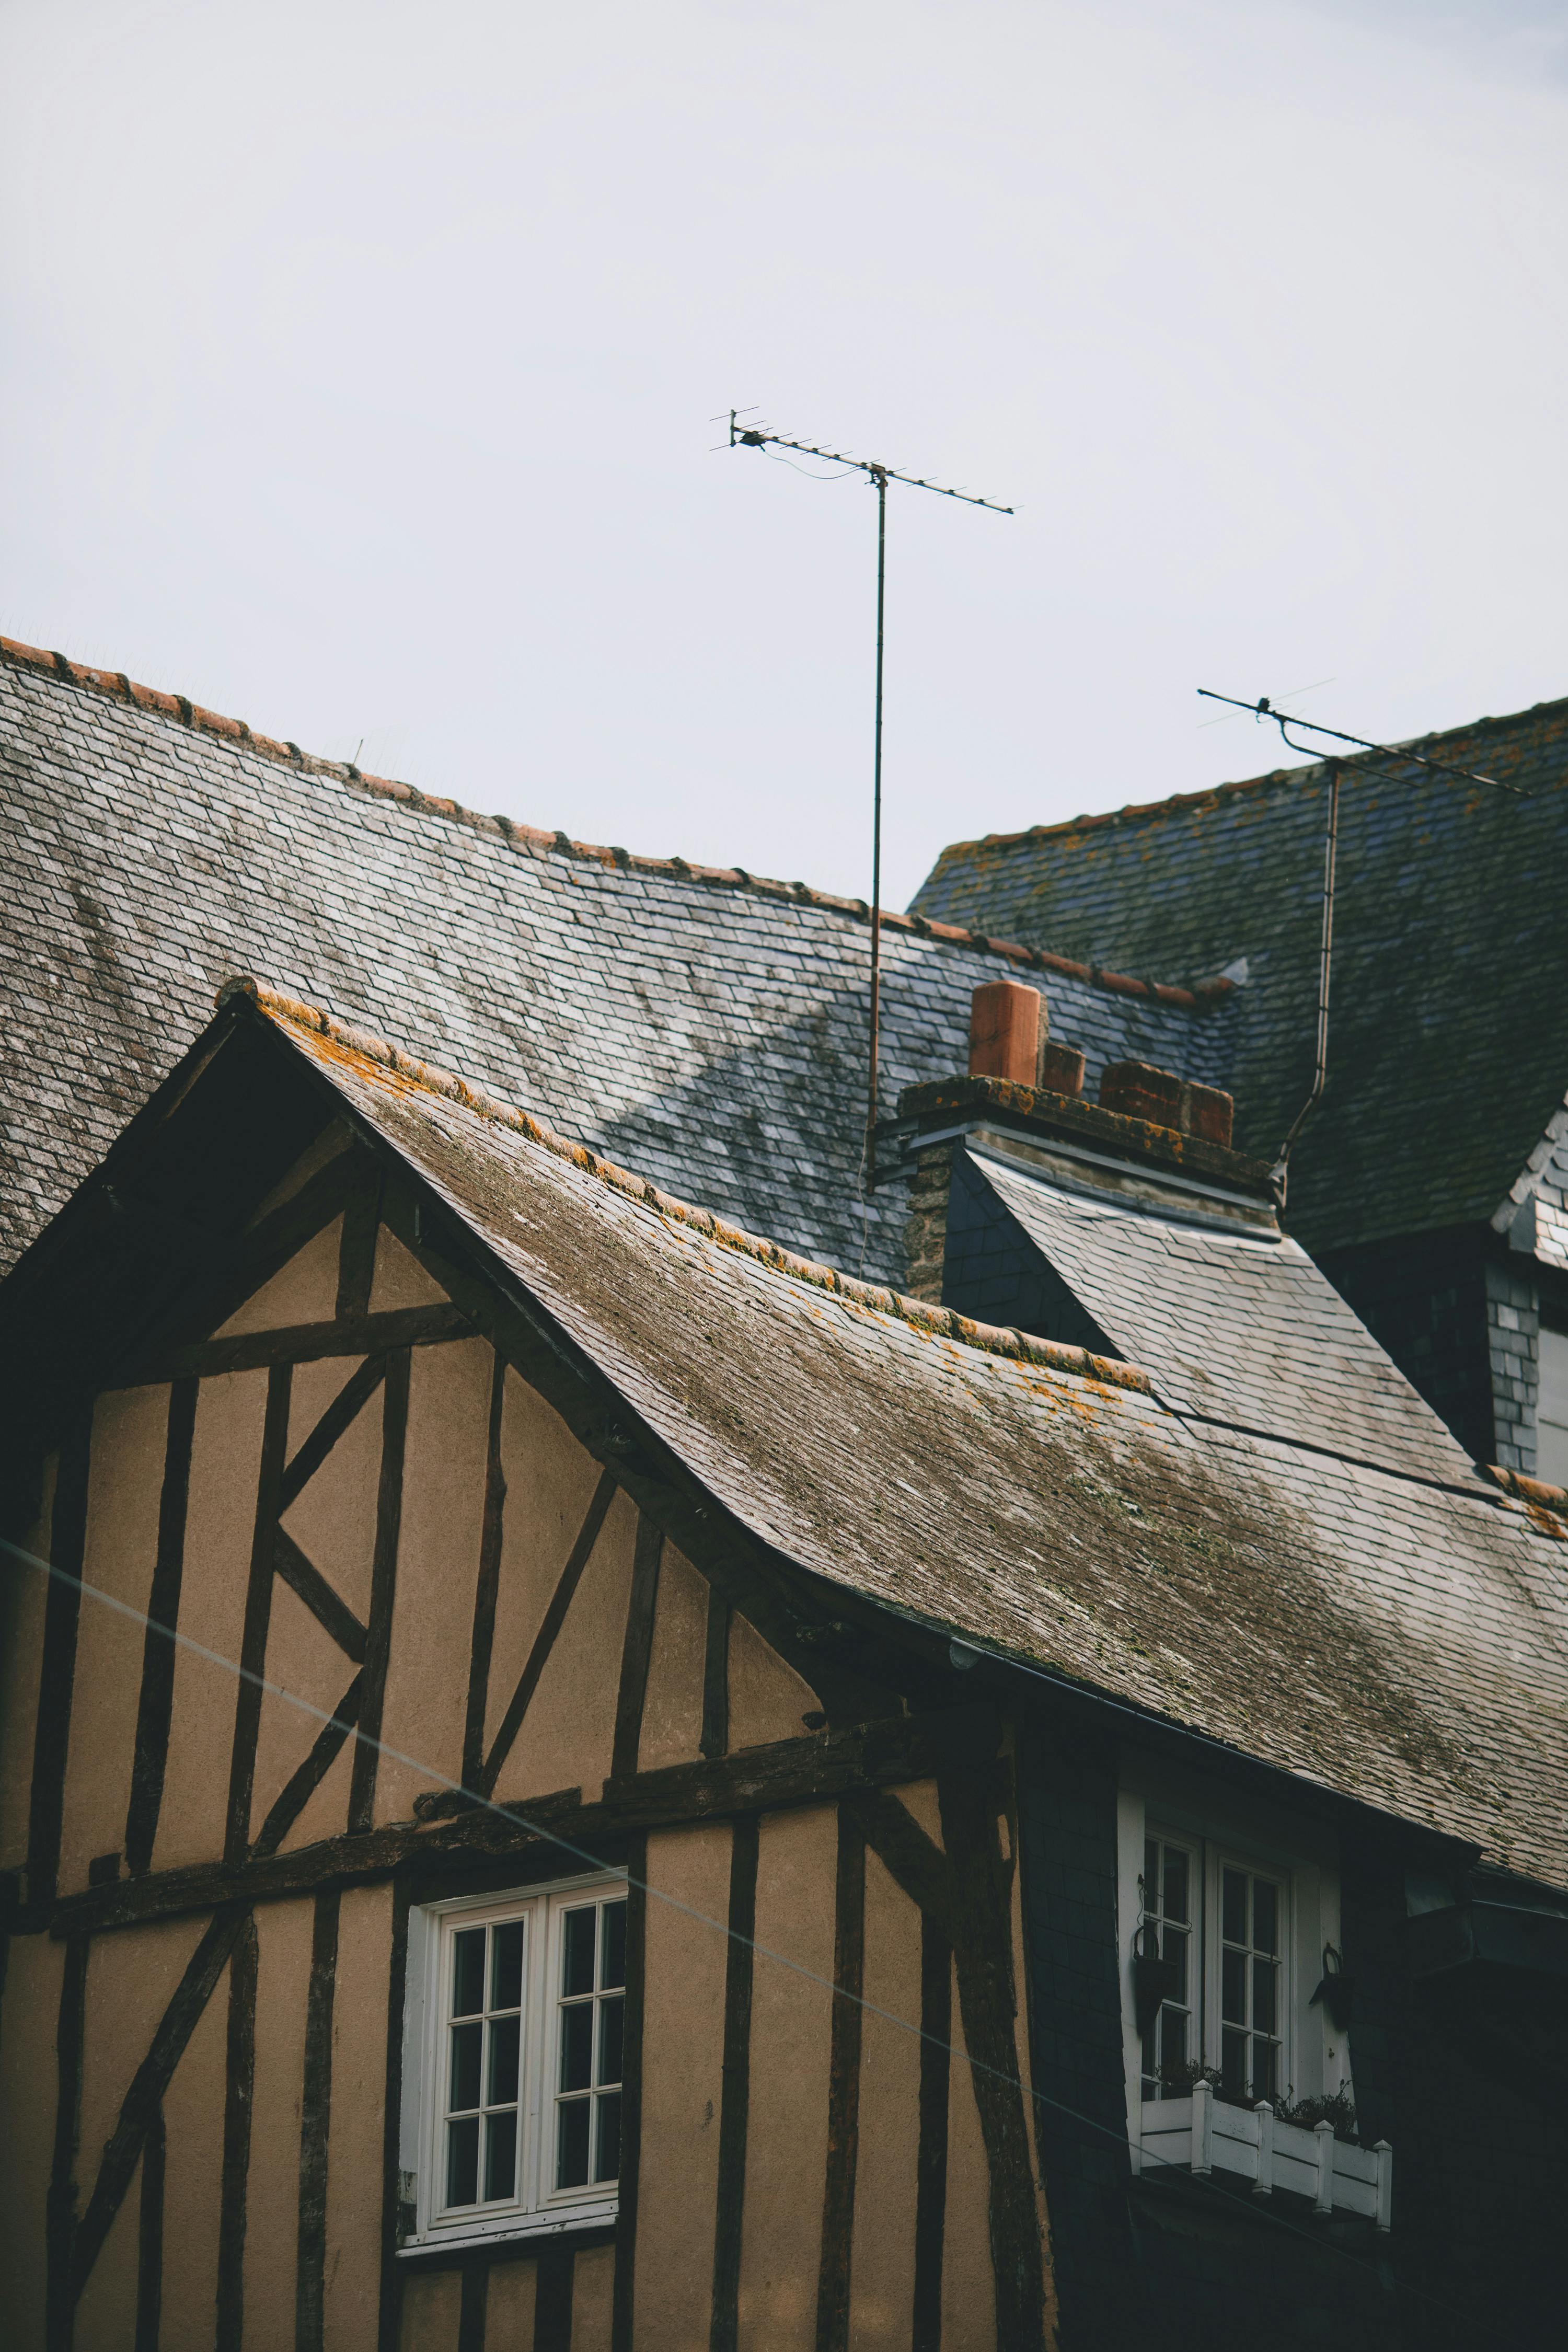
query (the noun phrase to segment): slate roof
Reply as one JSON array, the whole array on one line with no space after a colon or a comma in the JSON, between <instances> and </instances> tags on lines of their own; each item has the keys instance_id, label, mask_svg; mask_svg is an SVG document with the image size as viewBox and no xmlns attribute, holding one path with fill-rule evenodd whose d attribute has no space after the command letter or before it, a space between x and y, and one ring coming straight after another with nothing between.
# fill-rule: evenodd
<instances>
[{"instance_id":1,"label":"slate roof","mask_svg":"<svg viewBox=\"0 0 1568 2352\"><path fill-rule=\"evenodd\" d=\"M1208 1227L1152 1209L1087 1197L971 1146L971 1170L1057 1270L1118 1354L1147 1369L1157 1395L1179 1412L1427 1480L1470 1487L1478 1483L1469 1458L1295 1240L1285 1235Z\"/></svg>"},{"instance_id":2,"label":"slate roof","mask_svg":"<svg viewBox=\"0 0 1568 2352\"><path fill-rule=\"evenodd\" d=\"M609 1152L812 1255L882 1276L901 1275L902 1188L859 1202L868 943L866 908L797 886L577 844L318 760L174 697L0 639L0 882L8 919L0 929L0 1267L13 1259L191 1044L226 976L255 967L348 1018L398 1031L417 1052L458 1066ZM1093 1081L1104 1059L1132 1055L1207 1076L1231 1012L1224 982L1199 997L895 916L885 937L883 1087L889 1109L905 1085L964 1068L971 991L1005 970L1046 981L1059 1033L1087 1050Z\"/></svg>"},{"instance_id":3,"label":"slate roof","mask_svg":"<svg viewBox=\"0 0 1568 2352\"><path fill-rule=\"evenodd\" d=\"M1183 1418L1133 1381L1089 1379L1047 1359L965 1344L937 1310L799 1274L697 1213L673 1213L642 1181L605 1164L314 1011L272 998L229 1017L266 1023L455 1214L496 1273L525 1291L733 1517L811 1574L1018 1660L1046 1667L1331 1789L1479 1846L1486 1861L1568 1885L1568 1595L1551 1516Z\"/></svg>"},{"instance_id":4,"label":"slate roof","mask_svg":"<svg viewBox=\"0 0 1568 2352\"><path fill-rule=\"evenodd\" d=\"M1568 1090L1568 700L1422 739L1413 749L1525 786L1531 797L1421 777L1421 771L1374 761L1394 782L1347 768L1342 803L1329 1085L1321 1110L1292 1156L1289 1222L1313 1253L1394 1234L1489 1220ZM1309 765L1074 823L955 844L944 851L913 902L917 910L1135 972L1152 967L1175 979L1247 959L1249 978L1224 1034L1232 1056L1217 1081L1235 1091L1241 1148L1271 1159L1311 1082L1327 772Z\"/></svg>"}]
</instances>

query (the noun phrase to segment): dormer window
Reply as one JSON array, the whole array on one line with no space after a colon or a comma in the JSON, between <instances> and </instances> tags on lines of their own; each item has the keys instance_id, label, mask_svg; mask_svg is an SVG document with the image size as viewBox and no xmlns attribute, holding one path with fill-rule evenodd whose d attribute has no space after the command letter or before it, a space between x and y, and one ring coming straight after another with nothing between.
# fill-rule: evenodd
<instances>
[{"instance_id":1,"label":"dormer window","mask_svg":"<svg viewBox=\"0 0 1568 2352\"><path fill-rule=\"evenodd\" d=\"M1215 1842L1152 1828L1146 1833L1140 1886L1140 1951L1164 1962L1164 1998L1142 2033L1141 2088L1144 2099L1188 2095L1195 2074L1205 2067L1218 2075L1221 2096L1247 2103L1278 2098L1286 2088L1287 1968L1291 1888L1289 1874L1232 1858Z\"/></svg>"}]
</instances>

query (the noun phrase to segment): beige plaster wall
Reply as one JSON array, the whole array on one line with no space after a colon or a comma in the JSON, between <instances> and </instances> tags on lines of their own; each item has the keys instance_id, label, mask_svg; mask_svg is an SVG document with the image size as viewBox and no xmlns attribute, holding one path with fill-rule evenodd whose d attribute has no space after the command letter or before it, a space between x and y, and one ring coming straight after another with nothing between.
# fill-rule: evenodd
<instances>
[{"instance_id":1,"label":"beige plaster wall","mask_svg":"<svg viewBox=\"0 0 1568 2352\"><path fill-rule=\"evenodd\" d=\"M824 1805L765 1817L761 1823L755 1932L757 1942L815 1972L821 1983L757 1951L752 1989L749 2123L739 2300L741 2352L810 2352L814 2346L826 2163L837 1842L836 1809Z\"/></svg>"},{"instance_id":2,"label":"beige plaster wall","mask_svg":"<svg viewBox=\"0 0 1568 2352\"><path fill-rule=\"evenodd\" d=\"M267 1373L258 1370L202 1380L195 1417L179 1623L181 1631L231 1661L239 1658L256 1510L267 1387ZM153 1864L158 1870L222 1857L237 1684L233 1675L183 1648L176 1653L168 1756Z\"/></svg>"},{"instance_id":3,"label":"beige plaster wall","mask_svg":"<svg viewBox=\"0 0 1568 2352\"><path fill-rule=\"evenodd\" d=\"M382 1733L387 1743L455 1780L461 1778L462 1747L484 1502L492 1350L478 1339L413 1350L396 1581ZM415 1796L434 1785L429 1771L414 1771L384 1755L378 1767L375 1811L377 1822L411 1819Z\"/></svg>"},{"instance_id":4,"label":"beige plaster wall","mask_svg":"<svg viewBox=\"0 0 1568 2352\"><path fill-rule=\"evenodd\" d=\"M379 1313L446 1302L447 1294L384 1224L378 1228L370 1305L371 1312Z\"/></svg>"},{"instance_id":5,"label":"beige plaster wall","mask_svg":"<svg viewBox=\"0 0 1568 2352\"><path fill-rule=\"evenodd\" d=\"M458 2271L415 2272L404 2284L399 2352L456 2352L461 2300L461 2278ZM523 2342L531 2342L531 2326Z\"/></svg>"},{"instance_id":6,"label":"beige plaster wall","mask_svg":"<svg viewBox=\"0 0 1568 2352\"><path fill-rule=\"evenodd\" d=\"M521 2258L491 2265L488 2284L485 2337L486 2352L532 2352L535 2336L537 2264L532 2259Z\"/></svg>"},{"instance_id":7,"label":"beige plaster wall","mask_svg":"<svg viewBox=\"0 0 1568 2352\"><path fill-rule=\"evenodd\" d=\"M337 1441L327 1458L281 1518L281 1525L363 1623L368 1619L383 1440L384 1387L378 1389ZM335 1357L295 1366L291 1377L288 1454L291 1460L340 1393L361 1367L363 1359Z\"/></svg>"},{"instance_id":8,"label":"beige plaster wall","mask_svg":"<svg viewBox=\"0 0 1568 2352\"><path fill-rule=\"evenodd\" d=\"M647 1770L698 1759L702 1719L709 1586L674 1545L667 1542L663 1548L638 1755L638 1769Z\"/></svg>"},{"instance_id":9,"label":"beige plaster wall","mask_svg":"<svg viewBox=\"0 0 1568 2352\"><path fill-rule=\"evenodd\" d=\"M217 1330L215 1336L225 1337L332 1320L335 1316L342 1219L339 1216L299 1250L272 1278L252 1294Z\"/></svg>"},{"instance_id":10,"label":"beige plaster wall","mask_svg":"<svg viewBox=\"0 0 1568 2352\"><path fill-rule=\"evenodd\" d=\"M506 1489L502 1549L487 1703L486 1741L492 1741L560 1576L574 1547L599 1478L599 1467L578 1444L552 1409L510 1369L506 1376L501 1433L501 1460Z\"/></svg>"},{"instance_id":11,"label":"beige plaster wall","mask_svg":"<svg viewBox=\"0 0 1568 2352\"><path fill-rule=\"evenodd\" d=\"M738 1613L731 1618L729 1646L729 1744L731 1750L804 1736L803 1714L818 1709L818 1699L803 1679L776 1654L747 1619Z\"/></svg>"},{"instance_id":12,"label":"beige plaster wall","mask_svg":"<svg viewBox=\"0 0 1568 2352\"><path fill-rule=\"evenodd\" d=\"M288 2347L294 2342L304 2042L314 1906L310 1899L260 1905L254 1915L258 1935L255 2074L243 2271L245 2345Z\"/></svg>"},{"instance_id":13,"label":"beige plaster wall","mask_svg":"<svg viewBox=\"0 0 1568 2352\"><path fill-rule=\"evenodd\" d=\"M571 2352L610 2352L616 2250L606 2246L579 2252L574 2262Z\"/></svg>"},{"instance_id":14,"label":"beige plaster wall","mask_svg":"<svg viewBox=\"0 0 1568 2352\"><path fill-rule=\"evenodd\" d=\"M873 1852L866 1860L864 1993L871 2008L862 2012L858 2156L850 2290L849 2342L853 2352L896 2352L909 2342L912 2305L921 2046L918 2034L889 2021L899 2019L918 2029L921 2015L921 1916Z\"/></svg>"},{"instance_id":15,"label":"beige plaster wall","mask_svg":"<svg viewBox=\"0 0 1568 2352\"><path fill-rule=\"evenodd\" d=\"M171 2348L211 2344L216 2324L225 2116L229 1974L226 1969L195 2029L163 2099L166 2141L163 2273L160 2344Z\"/></svg>"},{"instance_id":16,"label":"beige plaster wall","mask_svg":"<svg viewBox=\"0 0 1568 2352\"><path fill-rule=\"evenodd\" d=\"M387 1885L345 1890L341 1904L333 2021L327 2206L327 2261L324 2320L325 2352L374 2352L379 2307L387 2033L394 1907L393 1889Z\"/></svg>"},{"instance_id":17,"label":"beige plaster wall","mask_svg":"<svg viewBox=\"0 0 1568 2352\"><path fill-rule=\"evenodd\" d=\"M58 1889L65 1895L87 1885L89 1862L97 1855L121 1851L125 1832L145 1635L144 1627L83 1593L80 1602L66 1780ZM141 1612L148 1607L156 1553L170 1393L163 1385L109 1392L96 1400L91 1439L83 1580Z\"/></svg>"},{"instance_id":18,"label":"beige plaster wall","mask_svg":"<svg viewBox=\"0 0 1568 2352\"><path fill-rule=\"evenodd\" d=\"M714 2220L717 2192L727 1937L703 1921L724 1922L728 1914L731 1836L728 1823L654 1834L648 1841L649 1898L647 1910L642 2101L644 2161L639 2177L635 2288L635 2337L639 2352L706 2352L711 2308ZM656 1899L661 1890L702 1916L696 1919Z\"/></svg>"},{"instance_id":19,"label":"beige plaster wall","mask_svg":"<svg viewBox=\"0 0 1568 2352\"><path fill-rule=\"evenodd\" d=\"M625 1626L629 1600L637 1518L635 1505L617 1489L495 1790L499 1799L578 1786L589 1801L596 1798L610 1769Z\"/></svg>"},{"instance_id":20,"label":"beige plaster wall","mask_svg":"<svg viewBox=\"0 0 1568 2352\"><path fill-rule=\"evenodd\" d=\"M4 2001L0 2005L0 2275L16 2352L41 2352L44 2338L45 2278L41 2252L46 2242L47 2198L58 2095L57 2035L66 1947L43 1935L13 1937L8 1957Z\"/></svg>"}]
</instances>

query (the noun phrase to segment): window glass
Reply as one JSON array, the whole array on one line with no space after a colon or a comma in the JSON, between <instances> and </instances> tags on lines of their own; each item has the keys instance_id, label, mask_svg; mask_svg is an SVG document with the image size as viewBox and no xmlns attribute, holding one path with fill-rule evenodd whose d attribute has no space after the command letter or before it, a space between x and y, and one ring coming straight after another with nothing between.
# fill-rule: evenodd
<instances>
[{"instance_id":1,"label":"window glass","mask_svg":"<svg viewBox=\"0 0 1568 2352\"><path fill-rule=\"evenodd\" d=\"M1281 2040L1281 1890L1278 1881L1227 1864L1221 1870L1220 2026L1220 2095L1239 2105L1279 2096Z\"/></svg>"},{"instance_id":2,"label":"window glass","mask_svg":"<svg viewBox=\"0 0 1568 2352\"><path fill-rule=\"evenodd\" d=\"M1538 1334L1538 1373L1536 1475L1547 1483L1568 1486L1568 1334L1543 1328Z\"/></svg>"},{"instance_id":3,"label":"window glass","mask_svg":"<svg viewBox=\"0 0 1568 2352\"><path fill-rule=\"evenodd\" d=\"M523 1962L526 1922L516 1919L458 1928L450 1937L449 1999L443 2080L444 2202L448 2210L515 2200L518 2189L521 2118Z\"/></svg>"},{"instance_id":4,"label":"window glass","mask_svg":"<svg viewBox=\"0 0 1568 2352\"><path fill-rule=\"evenodd\" d=\"M620 1898L568 1908L562 1922L558 2031L558 2066L554 2185L557 2190L614 2182L619 2170L626 1902Z\"/></svg>"}]
</instances>

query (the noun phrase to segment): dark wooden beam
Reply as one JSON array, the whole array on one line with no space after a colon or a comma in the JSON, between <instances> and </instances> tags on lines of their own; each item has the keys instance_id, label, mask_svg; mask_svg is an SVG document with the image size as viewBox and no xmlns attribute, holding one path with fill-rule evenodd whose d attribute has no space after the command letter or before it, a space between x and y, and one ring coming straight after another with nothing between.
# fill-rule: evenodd
<instances>
[{"instance_id":1,"label":"dark wooden beam","mask_svg":"<svg viewBox=\"0 0 1568 2352\"><path fill-rule=\"evenodd\" d=\"M729 1906L719 2146L710 2352L735 2352L738 2339L738 2298L744 2209L744 2185L749 2120L749 2063L753 1973L753 1946L760 1835L758 1816L747 1813L733 1823Z\"/></svg>"},{"instance_id":2,"label":"dark wooden beam","mask_svg":"<svg viewBox=\"0 0 1568 2352\"><path fill-rule=\"evenodd\" d=\"M285 1513L325 1460L384 1378L387 1360L384 1352L371 1356L354 1371L289 1462L279 1486L279 1509Z\"/></svg>"},{"instance_id":3,"label":"dark wooden beam","mask_svg":"<svg viewBox=\"0 0 1568 2352\"><path fill-rule=\"evenodd\" d=\"M332 1718L323 1725L310 1750L270 1808L249 1851L252 1861L274 1855L357 1724L363 1696L363 1674L356 1675L339 1703Z\"/></svg>"},{"instance_id":4,"label":"dark wooden beam","mask_svg":"<svg viewBox=\"0 0 1568 2352\"><path fill-rule=\"evenodd\" d=\"M471 1321L456 1307L437 1304L370 1315L359 1319L300 1325L195 1342L144 1359L130 1368L111 1384L123 1387L183 1377L212 1375L331 1358L387 1353L396 1349L456 1340L474 1336Z\"/></svg>"},{"instance_id":5,"label":"dark wooden beam","mask_svg":"<svg viewBox=\"0 0 1568 2352\"><path fill-rule=\"evenodd\" d=\"M373 1827L383 1707L390 1653L401 1522L410 1381L410 1353L405 1347L390 1354L384 1386L383 1452L378 1488L377 1516L358 1729L360 1736L354 1751L347 1824L351 1832L368 1832Z\"/></svg>"},{"instance_id":6,"label":"dark wooden beam","mask_svg":"<svg viewBox=\"0 0 1568 2352\"><path fill-rule=\"evenodd\" d=\"M79 2143L85 2042L85 1999L89 1945L86 1935L71 1937L65 1951L57 2032L57 2096L51 2169L46 2201L46 2352L70 2352L74 2303L72 2278L78 2189L75 2174Z\"/></svg>"},{"instance_id":7,"label":"dark wooden beam","mask_svg":"<svg viewBox=\"0 0 1568 2352\"><path fill-rule=\"evenodd\" d=\"M356 1664L363 1664L366 1657L368 1631L297 1543L280 1526L275 1533L273 1561L276 1573L288 1584L344 1654Z\"/></svg>"},{"instance_id":8,"label":"dark wooden beam","mask_svg":"<svg viewBox=\"0 0 1568 2352\"><path fill-rule=\"evenodd\" d=\"M298 2202L295 2336L295 2352L323 2352L327 2239L327 2198L332 2063L332 2030L341 1898L337 1889L323 1889L316 1895L306 2012Z\"/></svg>"},{"instance_id":9,"label":"dark wooden beam","mask_svg":"<svg viewBox=\"0 0 1568 2352\"><path fill-rule=\"evenodd\" d=\"M700 1754L707 1759L722 1758L729 1747L729 1654L732 1610L729 1599L717 1586L709 1585L705 1631L701 1720L699 1743Z\"/></svg>"},{"instance_id":10,"label":"dark wooden beam","mask_svg":"<svg viewBox=\"0 0 1568 2352\"><path fill-rule=\"evenodd\" d=\"M827 2149L817 2291L816 2352L847 2352L849 2337L849 2306L858 2137L858 2112L863 2011L865 1932L865 1836L851 1803L842 1802L838 1808L835 1914L834 1996L830 2038Z\"/></svg>"},{"instance_id":11,"label":"dark wooden beam","mask_svg":"<svg viewBox=\"0 0 1568 2352\"><path fill-rule=\"evenodd\" d=\"M635 2275L642 2127L641 2091L645 1995L647 1843L645 1834L632 1840L628 1854L626 1941L626 1989L624 2030L621 2173L618 2189L610 2352L635 2352Z\"/></svg>"},{"instance_id":12,"label":"dark wooden beam","mask_svg":"<svg viewBox=\"0 0 1568 2352\"><path fill-rule=\"evenodd\" d=\"M247 2233L248 2174L256 2055L256 2006L258 1969L258 1943L253 1916L247 1911L231 1955L226 2046L226 2080L215 2340L215 2352L242 2352L245 2241Z\"/></svg>"},{"instance_id":13,"label":"dark wooden beam","mask_svg":"<svg viewBox=\"0 0 1568 2352\"><path fill-rule=\"evenodd\" d=\"M575 2260L575 2247L546 2241L541 2248L536 2270L532 2352L571 2352Z\"/></svg>"},{"instance_id":14,"label":"dark wooden beam","mask_svg":"<svg viewBox=\"0 0 1568 2352\"><path fill-rule=\"evenodd\" d=\"M611 1763L612 1778L636 1775L654 1630L658 1589L665 1538L660 1528L643 1513L638 1514L633 1573L624 1639Z\"/></svg>"},{"instance_id":15,"label":"dark wooden beam","mask_svg":"<svg viewBox=\"0 0 1568 2352\"><path fill-rule=\"evenodd\" d=\"M237 1943L247 1916L244 1906L231 1904L216 1914L202 1936L154 2032L149 2051L133 2077L100 2162L97 2177L75 2236L71 2263L71 2299L78 2299L132 2179L147 2137L177 2064Z\"/></svg>"},{"instance_id":16,"label":"dark wooden beam","mask_svg":"<svg viewBox=\"0 0 1568 2352\"><path fill-rule=\"evenodd\" d=\"M155 1559L143 1643L142 1666L124 1847L126 1868L135 1875L151 1868L163 1794L171 1718L176 1644L163 1629L177 1626L183 1579L184 1551L192 1450L199 1383L192 1378L174 1381L171 1390Z\"/></svg>"},{"instance_id":17,"label":"dark wooden beam","mask_svg":"<svg viewBox=\"0 0 1568 2352\"><path fill-rule=\"evenodd\" d=\"M367 1169L361 1187L352 1193L344 1207L341 1243L336 1313L340 1321L368 1314L372 1292L380 1209L381 1181L379 1170Z\"/></svg>"},{"instance_id":18,"label":"dark wooden beam","mask_svg":"<svg viewBox=\"0 0 1568 2352\"><path fill-rule=\"evenodd\" d=\"M456 2352L485 2352L489 2264L482 2250L467 2253L460 2265L460 2302Z\"/></svg>"},{"instance_id":19,"label":"dark wooden beam","mask_svg":"<svg viewBox=\"0 0 1568 2352\"><path fill-rule=\"evenodd\" d=\"M26 1909L30 1919L41 1916L54 1901L57 1888L80 1604L79 1586L64 1580L82 1576L90 1466L91 1402L75 1416L61 1448L51 1517L49 1558L64 1575L49 1578L47 1591L29 1802Z\"/></svg>"},{"instance_id":20,"label":"dark wooden beam","mask_svg":"<svg viewBox=\"0 0 1568 2352\"><path fill-rule=\"evenodd\" d=\"M462 1755L462 1774L466 1786L477 1788L483 1772L484 1741L494 1629L504 1538L504 1515L507 1492L502 1456L502 1443L507 1362L497 1351L493 1355L488 1429L486 1482L475 1598Z\"/></svg>"},{"instance_id":21,"label":"dark wooden beam","mask_svg":"<svg viewBox=\"0 0 1568 2352\"><path fill-rule=\"evenodd\" d=\"M942 2271L945 2231L951 2063L952 1948L940 1923L927 1912L921 1919L921 2021L911 2352L941 2352Z\"/></svg>"},{"instance_id":22,"label":"dark wooden beam","mask_svg":"<svg viewBox=\"0 0 1568 2352\"><path fill-rule=\"evenodd\" d=\"M998 1839L994 1785L988 1775L942 1773L938 1780L942 1837L952 1878L957 1985L965 2043L991 2180L988 2210L998 2341L1031 2352L1045 2343L1045 2290L1041 2233L1017 2044L1011 1908Z\"/></svg>"},{"instance_id":23,"label":"dark wooden beam","mask_svg":"<svg viewBox=\"0 0 1568 2352\"><path fill-rule=\"evenodd\" d=\"M290 1367L276 1364L269 1373L256 1514L239 1663L246 1677L261 1677L265 1670L276 1545L279 1490L283 1468L289 1411ZM226 1861L232 1865L240 1863L247 1850L262 1692L258 1679L241 1679L238 1685L227 1804Z\"/></svg>"},{"instance_id":24,"label":"dark wooden beam","mask_svg":"<svg viewBox=\"0 0 1568 2352\"><path fill-rule=\"evenodd\" d=\"M967 1706L924 1717L885 1719L852 1729L826 1731L742 1751L725 1759L665 1768L607 1784L600 1800L585 1804L575 1789L508 1808L470 1807L454 1819L390 1825L363 1834L349 1833L265 1859L197 1864L85 1890L58 1903L50 1929L57 1938L208 1910L224 1902L268 1900L310 1892L321 1885L373 1883L420 1861L458 1867L463 1861L539 1852L549 1833L594 1856L606 1842L632 1833L837 1798L931 1776L947 1766L989 1762L1000 1737L999 1717L986 1706ZM883 1844L868 1831L869 1843L887 1859Z\"/></svg>"},{"instance_id":25,"label":"dark wooden beam","mask_svg":"<svg viewBox=\"0 0 1568 2352\"><path fill-rule=\"evenodd\" d=\"M133 2352L158 2352L162 2300L166 2143L164 2121L161 2106L153 2116L142 2152L141 2192L138 2220L138 2256Z\"/></svg>"}]
</instances>

